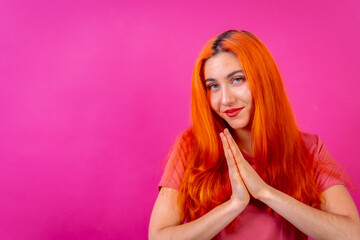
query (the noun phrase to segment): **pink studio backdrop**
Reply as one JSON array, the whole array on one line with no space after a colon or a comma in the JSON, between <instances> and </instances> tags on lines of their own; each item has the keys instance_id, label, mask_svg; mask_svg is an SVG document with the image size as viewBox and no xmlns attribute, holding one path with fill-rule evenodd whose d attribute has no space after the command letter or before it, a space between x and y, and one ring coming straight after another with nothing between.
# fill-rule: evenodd
<instances>
[{"instance_id":1,"label":"pink studio backdrop","mask_svg":"<svg viewBox=\"0 0 360 240\"><path fill-rule=\"evenodd\" d=\"M204 43L212 36L228 29L246 29L258 35L270 49L279 66L300 127L305 131L319 134L332 154L345 168L356 185L360 185L359 142L360 102L359 97L360 83L358 79L360 48L359 22L360 10L359 1L292 1L183 1L176 3L168 1L46 1L2 0L0 6L0 238L4 240L85 239L146 239L150 214L158 192L156 187L162 172L161 164L176 135L189 124L190 84L193 64ZM351 190L355 203L360 207L359 191Z\"/></svg>"}]
</instances>

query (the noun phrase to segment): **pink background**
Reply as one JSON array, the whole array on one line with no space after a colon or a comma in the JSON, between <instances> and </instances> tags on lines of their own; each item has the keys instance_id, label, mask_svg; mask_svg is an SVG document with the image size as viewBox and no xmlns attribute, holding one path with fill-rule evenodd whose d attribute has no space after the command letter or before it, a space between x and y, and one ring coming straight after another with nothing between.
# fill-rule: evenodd
<instances>
[{"instance_id":1,"label":"pink background","mask_svg":"<svg viewBox=\"0 0 360 240\"><path fill-rule=\"evenodd\" d=\"M183 1L176 3L169 1L44 1L1 0L0 6L0 238L4 240L87 239L146 239L150 214L158 192L156 187L162 172L161 164L176 135L189 124L190 84L193 64L204 43L212 36L228 29L246 29L258 35L270 49L279 66L300 127L305 131L319 134L332 154L345 168L356 185L360 184L359 143L360 102L359 98L360 28L360 1L310 1ZM358 191L351 191L357 206L360 207L360 195Z\"/></svg>"}]
</instances>

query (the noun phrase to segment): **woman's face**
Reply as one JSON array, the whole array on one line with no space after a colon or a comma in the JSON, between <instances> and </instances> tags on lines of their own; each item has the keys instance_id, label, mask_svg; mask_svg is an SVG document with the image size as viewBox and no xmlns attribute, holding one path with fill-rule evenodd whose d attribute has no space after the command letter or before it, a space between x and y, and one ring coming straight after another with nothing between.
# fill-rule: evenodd
<instances>
[{"instance_id":1,"label":"woman's face","mask_svg":"<svg viewBox=\"0 0 360 240\"><path fill-rule=\"evenodd\" d=\"M252 120L253 106L253 101L252 96L247 79L245 77L241 63L237 56L232 53L223 52L211 57L205 62L204 69L205 84L207 91L207 97L212 109L234 129L241 129L250 128Z\"/></svg>"}]
</instances>

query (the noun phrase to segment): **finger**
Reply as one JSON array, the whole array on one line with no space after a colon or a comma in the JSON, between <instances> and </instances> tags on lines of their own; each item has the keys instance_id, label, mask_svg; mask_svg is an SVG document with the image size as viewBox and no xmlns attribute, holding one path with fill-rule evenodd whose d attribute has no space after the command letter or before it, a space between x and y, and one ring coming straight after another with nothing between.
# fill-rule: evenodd
<instances>
[{"instance_id":1,"label":"finger","mask_svg":"<svg viewBox=\"0 0 360 240\"><path fill-rule=\"evenodd\" d=\"M242 174L245 166L243 165L245 161L246 162L238 146L228 129L225 129L224 132L225 137L232 151L234 158L234 160L237 166L241 176Z\"/></svg>"},{"instance_id":2,"label":"finger","mask_svg":"<svg viewBox=\"0 0 360 240\"><path fill-rule=\"evenodd\" d=\"M237 145L233 139L228 129L225 129L224 132L224 138L227 144L228 145L231 152L230 154L233 156L233 159L236 165L238 166L238 164L239 164L237 159L239 154L239 150Z\"/></svg>"},{"instance_id":3,"label":"finger","mask_svg":"<svg viewBox=\"0 0 360 240\"><path fill-rule=\"evenodd\" d=\"M232 136L228 129L226 129L226 135L225 135L228 141L230 148L233 149L233 152L235 156L238 156L242 159L240 160L245 160L236 142Z\"/></svg>"},{"instance_id":4,"label":"finger","mask_svg":"<svg viewBox=\"0 0 360 240\"><path fill-rule=\"evenodd\" d=\"M224 135L225 134L220 134L222 142L223 142L224 152L227 163L228 164L229 174L230 177L236 179L241 180L241 178L239 170L234 156L232 152Z\"/></svg>"},{"instance_id":5,"label":"finger","mask_svg":"<svg viewBox=\"0 0 360 240\"><path fill-rule=\"evenodd\" d=\"M224 134L227 140L230 147L233 151L234 154L238 154L240 151L237 144L236 143L234 139L228 129L225 129L224 132L226 134Z\"/></svg>"},{"instance_id":6,"label":"finger","mask_svg":"<svg viewBox=\"0 0 360 240\"><path fill-rule=\"evenodd\" d=\"M228 138L224 135L223 140L223 141L225 145L227 150L229 150L229 154L236 164L236 155L238 148L238 146L237 145L230 142Z\"/></svg>"},{"instance_id":7,"label":"finger","mask_svg":"<svg viewBox=\"0 0 360 240\"><path fill-rule=\"evenodd\" d=\"M235 180L234 181L239 183L245 187L245 184L243 180L239 169L237 164L236 163L235 158L232 153L231 149L228 149L228 155L230 159L229 158L228 162L231 161L232 163L232 167L229 167L229 175L231 183L232 181L231 179Z\"/></svg>"},{"instance_id":8,"label":"finger","mask_svg":"<svg viewBox=\"0 0 360 240\"><path fill-rule=\"evenodd\" d=\"M234 168L232 167L236 167L236 164L232 157L232 156L231 152L228 151L231 151L229 147L228 143L223 133L220 133L220 135L223 146L225 157L229 166L229 167Z\"/></svg>"},{"instance_id":9,"label":"finger","mask_svg":"<svg viewBox=\"0 0 360 240\"><path fill-rule=\"evenodd\" d=\"M230 146L225 135L225 133L220 133L220 136L225 150L230 149Z\"/></svg>"}]
</instances>

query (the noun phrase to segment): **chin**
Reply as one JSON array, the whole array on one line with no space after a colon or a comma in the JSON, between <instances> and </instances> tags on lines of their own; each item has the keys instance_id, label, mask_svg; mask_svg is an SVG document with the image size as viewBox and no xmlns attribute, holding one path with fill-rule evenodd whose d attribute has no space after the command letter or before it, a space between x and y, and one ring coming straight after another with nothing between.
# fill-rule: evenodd
<instances>
[{"instance_id":1,"label":"chin","mask_svg":"<svg viewBox=\"0 0 360 240\"><path fill-rule=\"evenodd\" d=\"M229 124L231 128L235 130L236 129L241 129L246 127L246 125L242 124L232 124L228 122L228 124Z\"/></svg>"},{"instance_id":2,"label":"chin","mask_svg":"<svg viewBox=\"0 0 360 240\"><path fill-rule=\"evenodd\" d=\"M228 125L233 129L235 130L238 129L243 129L247 128L249 124L247 123L249 122L237 122L227 121Z\"/></svg>"}]
</instances>

